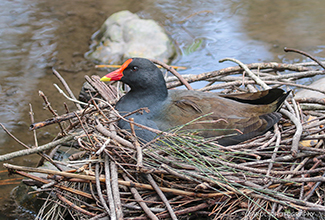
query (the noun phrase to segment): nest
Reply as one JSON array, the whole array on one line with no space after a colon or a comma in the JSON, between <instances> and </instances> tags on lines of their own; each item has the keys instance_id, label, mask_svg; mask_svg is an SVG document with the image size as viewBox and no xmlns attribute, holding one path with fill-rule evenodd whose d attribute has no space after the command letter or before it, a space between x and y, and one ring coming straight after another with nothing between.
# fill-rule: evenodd
<instances>
[{"instance_id":1,"label":"nest","mask_svg":"<svg viewBox=\"0 0 325 220\"><path fill-rule=\"evenodd\" d=\"M68 161L58 161L40 152L41 157L53 164L57 168L53 170L17 166L9 164L4 164L11 172L25 176L37 182L40 192L46 192L48 196L37 216L42 219L66 219L69 215L76 219L99 219L106 216L112 219L194 219L200 217L215 219L292 219L301 217L320 218L325 210L324 197L325 166L324 161L324 100L312 98L308 99L295 99L292 95L281 110L283 117L273 130L263 135L240 144L227 147L219 145L217 139L204 139L185 132L181 132L176 128L172 132L159 134L155 140L145 144L138 140L134 132L130 133L119 129L116 125L116 120L125 120L114 108L114 104L123 93L114 86L101 83L98 76L85 77L90 85L86 93L91 96L88 103L79 103L73 98L79 110L31 125L31 129L37 129L49 124L60 123L61 133L55 141L37 148L29 149L27 153L16 152L16 156L44 151L65 144L79 149L81 151L70 156ZM197 75L183 77L187 82L208 81L208 85L198 90L204 91L217 90L226 93L242 91L252 91L269 87L302 88L323 92L323 90L302 85L295 84L295 80L325 74L324 70L319 70L317 62L291 64L273 63L256 63L245 65L237 61L240 65ZM173 88L184 84L172 77L167 80L168 87ZM45 178L37 177L29 172L48 174ZM8 159L8 154L0 157L2 161Z\"/></svg>"}]
</instances>

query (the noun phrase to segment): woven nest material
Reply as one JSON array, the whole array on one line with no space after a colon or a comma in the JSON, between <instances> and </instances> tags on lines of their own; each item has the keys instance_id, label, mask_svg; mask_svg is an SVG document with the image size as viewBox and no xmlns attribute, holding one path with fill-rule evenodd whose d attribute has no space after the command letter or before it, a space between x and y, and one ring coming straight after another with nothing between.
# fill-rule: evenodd
<instances>
[{"instance_id":1,"label":"woven nest material","mask_svg":"<svg viewBox=\"0 0 325 220\"><path fill-rule=\"evenodd\" d=\"M122 94L114 85L107 85L99 81L99 76L86 77L92 91L88 104L79 105L80 110L53 118L43 122L33 124L31 129L36 129L52 123L59 123L63 134L56 141L43 146L42 150L68 143L79 149L80 153L71 156L67 162L50 161L63 170L47 170L40 168L28 168L5 164L10 171L41 182L49 196L38 214L39 219L66 219L69 215L76 219L168 219L194 219L198 217L216 219L291 219L308 216L316 219L322 217L325 210L324 197L325 166L324 131L324 100L312 98L296 100L291 96L281 110L283 117L273 130L246 142L227 147L220 146L216 139L204 139L175 129L171 133L159 135L150 143L144 144L134 135L121 130L116 126L116 120L122 120L114 108L114 104ZM225 93L257 90L267 86L287 89L304 88L324 92L318 88L295 84L296 79L312 77L316 75L325 74L324 70L320 70L316 63L283 64L279 63L255 63L244 66L251 71L244 73L243 66L236 66L197 75L183 77L189 82L208 80L208 85L198 90L207 91L218 89ZM169 77L167 84L170 89L182 85L178 80ZM45 179L38 178L24 171L50 174ZM69 119L72 121L68 124L61 122ZM45 185L54 181L52 185Z\"/></svg>"}]
</instances>

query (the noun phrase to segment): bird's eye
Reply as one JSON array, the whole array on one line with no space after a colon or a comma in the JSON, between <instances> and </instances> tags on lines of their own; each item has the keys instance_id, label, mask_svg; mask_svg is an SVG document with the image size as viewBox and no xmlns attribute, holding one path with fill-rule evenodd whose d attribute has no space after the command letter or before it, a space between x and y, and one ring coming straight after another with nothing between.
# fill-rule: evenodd
<instances>
[{"instance_id":1,"label":"bird's eye","mask_svg":"<svg viewBox=\"0 0 325 220\"><path fill-rule=\"evenodd\" d=\"M138 67L137 66L133 66L132 69L133 71L137 71L138 69Z\"/></svg>"}]
</instances>

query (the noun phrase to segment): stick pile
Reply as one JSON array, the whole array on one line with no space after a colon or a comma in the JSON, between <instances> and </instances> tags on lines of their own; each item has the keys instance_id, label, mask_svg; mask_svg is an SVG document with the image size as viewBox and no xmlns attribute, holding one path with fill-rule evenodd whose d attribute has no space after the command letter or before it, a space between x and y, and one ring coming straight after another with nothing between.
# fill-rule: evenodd
<instances>
[{"instance_id":1,"label":"stick pile","mask_svg":"<svg viewBox=\"0 0 325 220\"><path fill-rule=\"evenodd\" d=\"M40 146L40 151L29 149L37 152L46 160L55 165L56 170L50 170L17 166L9 164L3 164L10 171L32 179L41 184L40 191L49 193L38 217L44 219L65 219L69 215L77 219L100 219L104 217L112 219L192 219L200 217L215 219L292 219L302 217L320 218L325 211L324 196L325 169L324 128L325 119L324 108L324 100L314 98L295 100L293 95L281 110L283 117L273 130L263 135L240 144L227 147L220 146L216 139L205 139L175 130L169 133L163 133L150 143L144 144L132 133L120 130L116 125L116 120L125 120L114 110L114 104L122 94L116 87L99 82L99 76L85 77L92 89L88 104L79 103L79 110L31 125L31 129L37 129L52 123L60 123L62 129L54 146ZM219 90L225 93L254 90L271 87L281 87L285 89L304 88L325 93L321 88L312 88L294 83L297 79L308 78L316 75L325 74L324 70L319 70L316 63L285 64L277 63L257 63L246 65L239 63L241 65L207 73L184 77L187 82L206 81L208 85L198 90L204 91ZM41 152L45 149L68 144L78 148L80 152L70 156L69 161L57 161ZM176 78L168 78L168 88L172 88L182 85ZM45 178L36 177L29 172L48 174ZM7 160L9 155L2 155L0 160Z\"/></svg>"}]
</instances>

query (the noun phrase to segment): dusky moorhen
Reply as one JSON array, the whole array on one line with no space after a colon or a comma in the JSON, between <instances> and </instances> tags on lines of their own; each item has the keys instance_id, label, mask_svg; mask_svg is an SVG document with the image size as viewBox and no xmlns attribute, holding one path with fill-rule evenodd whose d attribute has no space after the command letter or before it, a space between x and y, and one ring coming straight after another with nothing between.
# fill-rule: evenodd
<instances>
[{"instance_id":1,"label":"dusky moorhen","mask_svg":"<svg viewBox=\"0 0 325 220\"><path fill-rule=\"evenodd\" d=\"M139 113L131 115L135 122L150 127L164 131L185 124L194 120L194 122L190 123L181 129L192 130L195 134L206 137L216 137L224 134L224 137L218 140L221 145L233 145L264 133L280 120L281 114L277 112L286 98L289 92L285 93L282 89L273 89L252 93L247 93L226 95L210 92L204 92L189 90L177 90L179 89L168 90L162 73L157 66L147 59L141 58L130 58L120 68L112 72L101 78L101 81L120 81L130 86L131 90L117 102L116 108L121 114L130 112L147 106L151 112L141 114ZM152 140L156 134L147 130L136 127L136 135L140 138L146 141ZM130 129L130 124L120 119L118 126L123 129Z\"/></svg>"}]
</instances>

